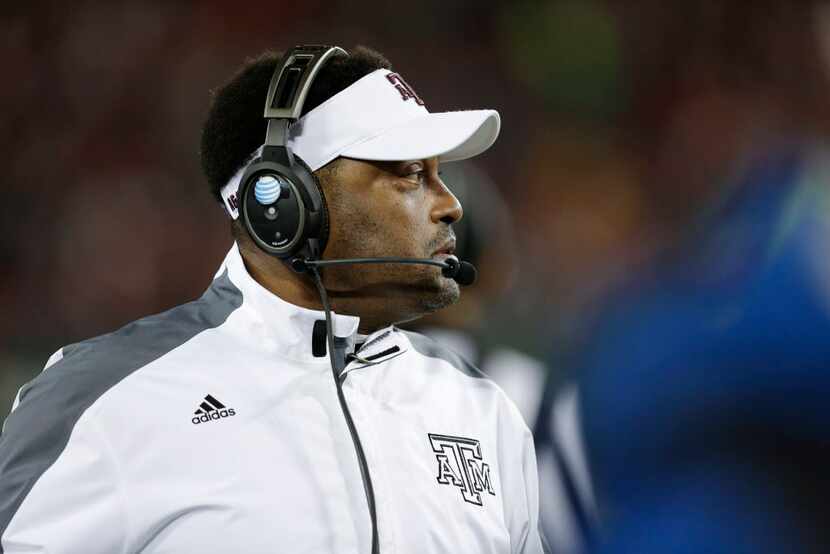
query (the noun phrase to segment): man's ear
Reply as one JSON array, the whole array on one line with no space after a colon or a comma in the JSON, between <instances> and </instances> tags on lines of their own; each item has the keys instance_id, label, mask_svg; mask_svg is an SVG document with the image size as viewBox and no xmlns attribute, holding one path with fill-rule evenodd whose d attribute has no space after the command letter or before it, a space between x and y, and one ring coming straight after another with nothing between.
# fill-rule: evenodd
<instances>
[{"instance_id":1,"label":"man's ear","mask_svg":"<svg viewBox=\"0 0 830 554\"><path fill-rule=\"evenodd\" d=\"M231 221L231 234L241 249L249 249L254 246L254 245L240 218L236 220Z\"/></svg>"}]
</instances>

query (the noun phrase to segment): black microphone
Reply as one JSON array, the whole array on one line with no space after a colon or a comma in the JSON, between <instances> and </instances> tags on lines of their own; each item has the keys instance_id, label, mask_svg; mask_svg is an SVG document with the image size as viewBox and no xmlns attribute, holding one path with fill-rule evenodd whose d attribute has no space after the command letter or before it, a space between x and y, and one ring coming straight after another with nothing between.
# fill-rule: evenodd
<instances>
[{"instance_id":1,"label":"black microphone","mask_svg":"<svg viewBox=\"0 0 830 554\"><path fill-rule=\"evenodd\" d=\"M403 258L393 257L371 258L338 259L328 260L309 260L301 258L294 258L290 261L290 265L297 273L303 273L310 267L321 267L339 265L364 264L405 264L430 265L442 268L442 275L456 281L459 285L466 286L473 284L477 276L477 270L471 262L461 261L453 255L447 257L445 262L431 259Z\"/></svg>"},{"instance_id":2,"label":"black microphone","mask_svg":"<svg viewBox=\"0 0 830 554\"><path fill-rule=\"evenodd\" d=\"M472 284L476 281L477 275L477 271L475 267L472 263L465 261L460 261L456 256L449 256L446 260L445 265L442 269L442 275L446 277L451 278L457 282L460 286L467 286Z\"/></svg>"}]
</instances>

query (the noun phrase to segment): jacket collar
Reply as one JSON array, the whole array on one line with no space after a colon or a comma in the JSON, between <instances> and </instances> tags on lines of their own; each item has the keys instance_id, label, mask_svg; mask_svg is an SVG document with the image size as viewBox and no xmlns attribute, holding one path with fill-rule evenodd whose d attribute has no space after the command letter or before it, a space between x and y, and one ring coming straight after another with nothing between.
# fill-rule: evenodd
<instances>
[{"instance_id":1,"label":"jacket collar","mask_svg":"<svg viewBox=\"0 0 830 554\"><path fill-rule=\"evenodd\" d=\"M241 309L245 310L254 320L254 326L250 331L265 349L277 349L280 354L296 360L309 361L317 361L328 364L328 357L314 357L312 350L312 340L314 324L319 320L325 321L325 312L304 308L287 302L266 289L249 274L245 266L237 244L233 244L216 276L227 270L229 278L242 294L243 302ZM334 336L347 340L349 349L353 348L359 324L359 317L332 313Z\"/></svg>"}]
</instances>

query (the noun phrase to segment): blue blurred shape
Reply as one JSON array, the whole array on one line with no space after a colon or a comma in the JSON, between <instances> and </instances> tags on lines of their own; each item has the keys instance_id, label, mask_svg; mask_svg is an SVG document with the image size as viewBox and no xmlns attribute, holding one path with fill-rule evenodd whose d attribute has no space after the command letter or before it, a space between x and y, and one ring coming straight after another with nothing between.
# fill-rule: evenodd
<instances>
[{"instance_id":1,"label":"blue blurred shape","mask_svg":"<svg viewBox=\"0 0 830 554\"><path fill-rule=\"evenodd\" d=\"M668 255L652 274L642 276L615 298L597 330L584 358L582 390L584 426L597 491L608 521L609 541L599 552L802 552L799 539L816 528L811 501L827 492L826 465L830 460L830 357L830 272L826 261L828 198L826 182L815 178L800 151L782 151L757 163L716 211L704 219L682 246Z\"/></svg>"}]
</instances>

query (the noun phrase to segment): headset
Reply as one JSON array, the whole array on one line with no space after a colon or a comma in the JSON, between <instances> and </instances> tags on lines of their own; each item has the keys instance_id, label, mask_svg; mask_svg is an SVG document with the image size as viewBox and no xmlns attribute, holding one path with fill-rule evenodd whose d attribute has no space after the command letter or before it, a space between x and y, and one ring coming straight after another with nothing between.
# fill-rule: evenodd
<instances>
[{"instance_id":1,"label":"headset","mask_svg":"<svg viewBox=\"0 0 830 554\"><path fill-rule=\"evenodd\" d=\"M266 138L262 154L249 163L240 182L240 212L243 222L251 237L262 250L281 259L318 259L324 250L328 237L328 214L324 196L317 179L305 162L293 153L287 143L289 126L301 116L306 97L315 77L321 68L331 57L349 55L344 49L335 46L306 45L295 47L284 56L281 64L276 68L269 85L264 112L267 123Z\"/></svg>"},{"instance_id":2,"label":"headset","mask_svg":"<svg viewBox=\"0 0 830 554\"><path fill-rule=\"evenodd\" d=\"M240 182L240 213L245 227L256 244L264 251L286 261L298 274L326 266L353 264L406 264L429 265L440 267L444 276L453 279L462 285L471 285L477 277L474 265L451 256L444 261L426 259L385 257L326 260L320 259L328 238L329 229L327 208L324 195L316 177L304 161L293 153L287 144L288 130L291 124L300 118L305 100L315 77L323 65L333 56L348 56L347 51L337 46L306 45L295 47L285 55L282 62L275 70L269 85L264 112L267 123L266 138L262 154L247 165Z\"/></svg>"}]
</instances>

